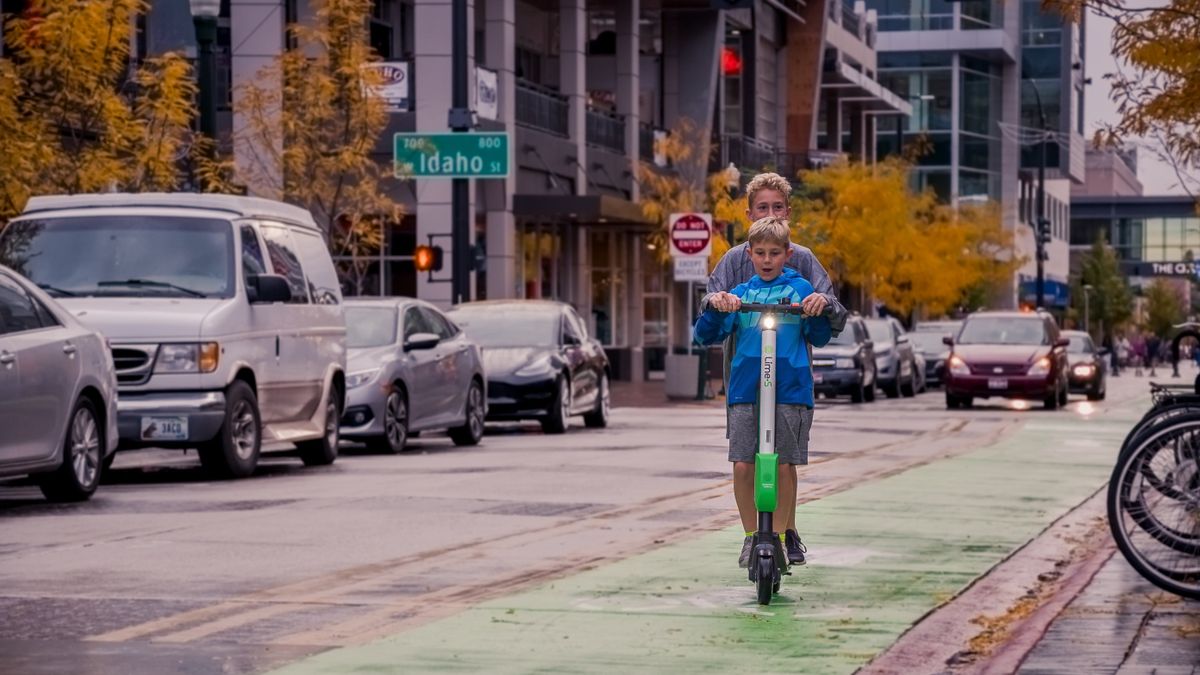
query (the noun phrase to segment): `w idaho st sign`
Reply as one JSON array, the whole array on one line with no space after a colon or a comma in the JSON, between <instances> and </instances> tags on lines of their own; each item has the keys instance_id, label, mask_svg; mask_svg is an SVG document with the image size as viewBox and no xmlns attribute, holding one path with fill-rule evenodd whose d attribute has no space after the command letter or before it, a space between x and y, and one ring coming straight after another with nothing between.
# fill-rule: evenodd
<instances>
[{"instance_id":1,"label":"w idaho st sign","mask_svg":"<svg viewBox=\"0 0 1200 675\"><path fill-rule=\"evenodd\" d=\"M489 133L397 133L394 137L394 170L396 178L506 178L509 173L509 143L508 134L503 132Z\"/></svg>"}]
</instances>

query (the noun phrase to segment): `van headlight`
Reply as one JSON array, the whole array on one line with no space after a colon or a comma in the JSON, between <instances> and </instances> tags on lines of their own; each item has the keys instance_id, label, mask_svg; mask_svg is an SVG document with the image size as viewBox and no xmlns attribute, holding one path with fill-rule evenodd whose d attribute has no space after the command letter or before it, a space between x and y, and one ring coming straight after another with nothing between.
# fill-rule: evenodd
<instances>
[{"instance_id":1,"label":"van headlight","mask_svg":"<svg viewBox=\"0 0 1200 675\"><path fill-rule=\"evenodd\" d=\"M375 368L351 373L346 377L346 385L347 389L351 389L359 387L370 382L380 372L381 368Z\"/></svg>"},{"instance_id":2,"label":"van headlight","mask_svg":"<svg viewBox=\"0 0 1200 675\"><path fill-rule=\"evenodd\" d=\"M154 373L210 373L215 371L219 364L220 347L215 341L206 343L184 343L164 344L160 346L155 364Z\"/></svg>"}]
</instances>

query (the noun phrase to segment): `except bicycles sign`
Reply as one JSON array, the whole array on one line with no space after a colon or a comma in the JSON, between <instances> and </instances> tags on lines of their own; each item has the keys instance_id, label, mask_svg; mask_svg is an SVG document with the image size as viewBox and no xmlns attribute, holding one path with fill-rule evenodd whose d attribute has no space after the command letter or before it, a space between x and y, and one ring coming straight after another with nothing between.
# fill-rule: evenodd
<instances>
[{"instance_id":1,"label":"except bicycles sign","mask_svg":"<svg viewBox=\"0 0 1200 675\"><path fill-rule=\"evenodd\" d=\"M669 216L670 250L671 256L707 256L711 247L712 217L710 213L676 213Z\"/></svg>"},{"instance_id":2,"label":"except bicycles sign","mask_svg":"<svg viewBox=\"0 0 1200 675\"><path fill-rule=\"evenodd\" d=\"M506 178L509 174L509 138L506 132L484 132L480 133L397 133L394 137L394 170L396 178Z\"/></svg>"}]
</instances>

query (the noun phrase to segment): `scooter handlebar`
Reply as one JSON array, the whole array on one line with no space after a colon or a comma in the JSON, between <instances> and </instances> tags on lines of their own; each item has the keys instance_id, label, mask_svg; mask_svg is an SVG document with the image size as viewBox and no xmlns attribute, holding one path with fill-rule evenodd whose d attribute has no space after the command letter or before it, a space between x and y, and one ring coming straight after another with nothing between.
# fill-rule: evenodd
<instances>
[{"instance_id":1,"label":"scooter handlebar","mask_svg":"<svg viewBox=\"0 0 1200 675\"><path fill-rule=\"evenodd\" d=\"M796 303L790 304L760 303L742 303L738 311L748 313L752 312L769 313L794 314L803 314L803 310L800 304Z\"/></svg>"}]
</instances>

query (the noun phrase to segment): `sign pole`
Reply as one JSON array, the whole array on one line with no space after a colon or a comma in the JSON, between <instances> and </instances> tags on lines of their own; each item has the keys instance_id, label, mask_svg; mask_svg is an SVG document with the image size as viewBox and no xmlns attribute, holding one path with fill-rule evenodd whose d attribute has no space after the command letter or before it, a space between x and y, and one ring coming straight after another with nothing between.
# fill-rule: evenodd
<instances>
[{"instance_id":1,"label":"sign pole","mask_svg":"<svg viewBox=\"0 0 1200 675\"><path fill-rule=\"evenodd\" d=\"M454 132L468 132L471 127L471 118L468 101L469 96L468 81L468 59L467 0L453 0L452 11L452 107L449 112L448 126ZM470 178L453 178L452 190L452 304L470 301L470 253L469 249L470 233L469 194Z\"/></svg>"}]
</instances>

